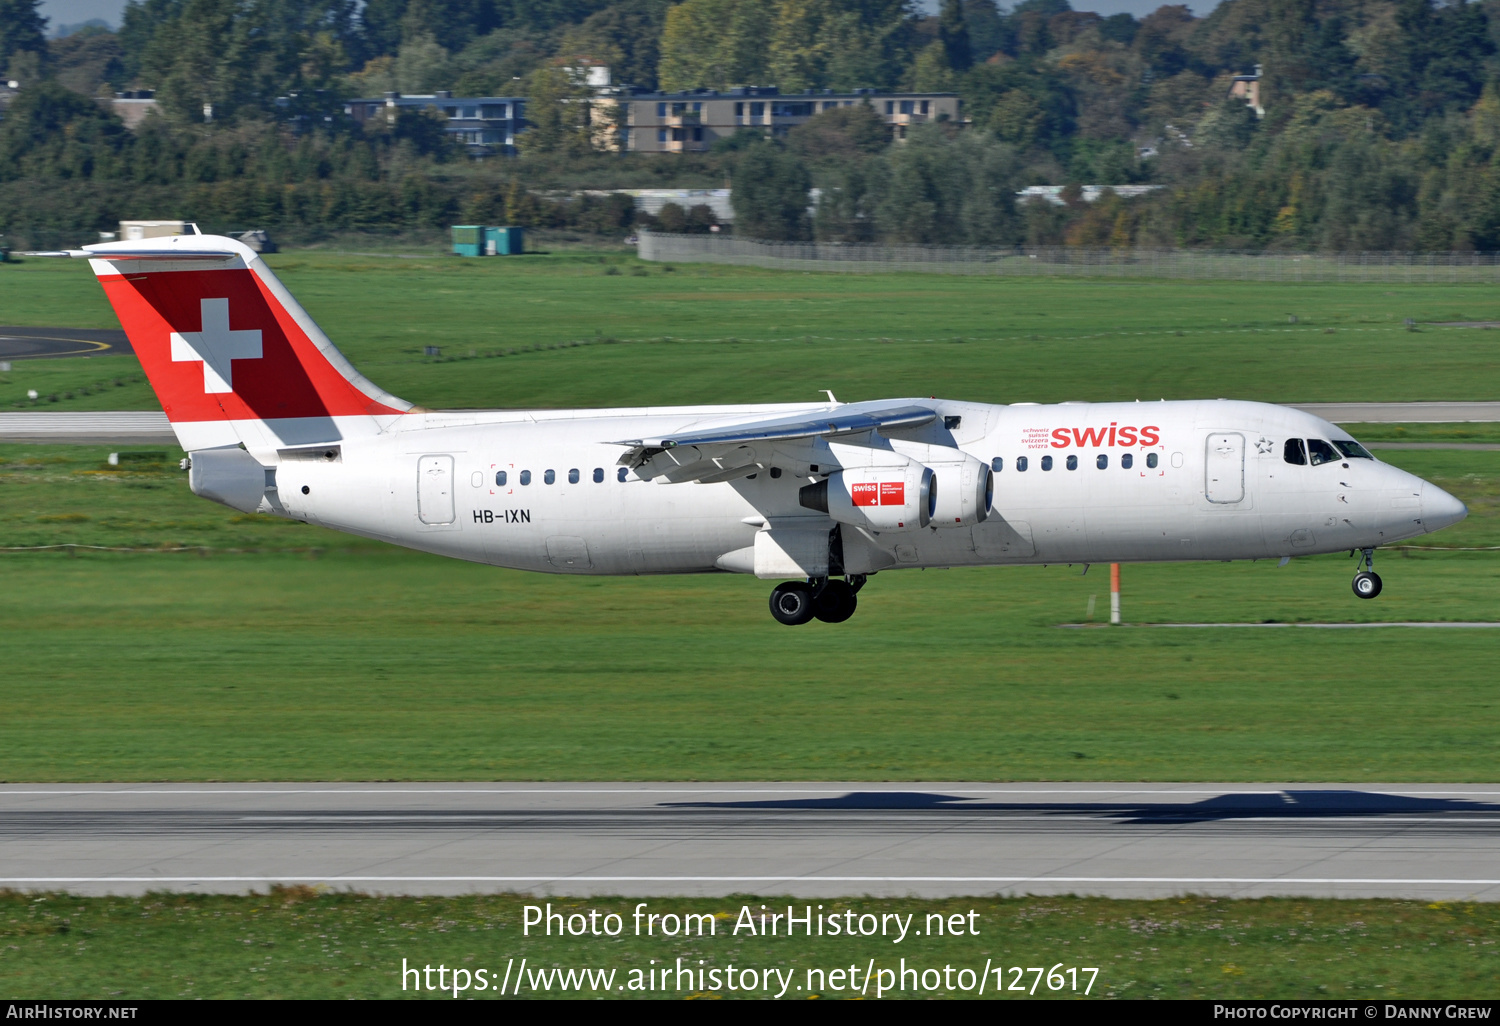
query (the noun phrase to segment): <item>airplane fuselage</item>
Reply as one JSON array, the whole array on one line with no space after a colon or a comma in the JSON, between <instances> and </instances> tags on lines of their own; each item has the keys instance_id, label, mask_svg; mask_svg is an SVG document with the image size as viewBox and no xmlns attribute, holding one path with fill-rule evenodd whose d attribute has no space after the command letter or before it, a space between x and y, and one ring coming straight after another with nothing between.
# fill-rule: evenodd
<instances>
[{"instance_id":1,"label":"airplane fuselage","mask_svg":"<svg viewBox=\"0 0 1500 1026\"><path fill-rule=\"evenodd\" d=\"M1287 462L1288 438L1330 443L1348 434L1314 416L1284 407L1236 400L1000 406L922 399L942 418L944 438L891 436L891 448L920 461L936 448L958 450L995 469L992 513L981 523L889 532L844 530L847 570L859 573L904 567L1053 563L1255 559L1371 548L1424 534L1454 521L1462 505L1412 474L1372 459L1343 457L1317 464ZM273 512L443 555L531 571L606 574L694 573L737 568L725 556L754 546L756 532L773 528L834 526L834 521L798 501L801 488L840 469L840 447L826 440L756 446L761 471L719 483L667 483L618 465L622 448L599 439L671 433L703 420L804 413L830 407L800 406L405 414L379 436L349 440L330 461L315 448L278 461Z\"/></svg>"}]
</instances>

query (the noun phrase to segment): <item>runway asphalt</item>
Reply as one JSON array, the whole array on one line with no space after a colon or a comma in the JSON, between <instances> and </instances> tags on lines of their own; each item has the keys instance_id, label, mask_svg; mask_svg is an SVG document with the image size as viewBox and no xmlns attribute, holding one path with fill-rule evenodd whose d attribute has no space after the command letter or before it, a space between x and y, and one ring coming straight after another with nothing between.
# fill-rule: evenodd
<instances>
[{"instance_id":1,"label":"runway asphalt","mask_svg":"<svg viewBox=\"0 0 1500 1026\"><path fill-rule=\"evenodd\" d=\"M176 447L178 442L165 413L158 411L82 412L26 412L0 412L0 443L58 444L63 443L81 444L160 445Z\"/></svg>"},{"instance_id":2,"label":"runway asphalt","mask_svg":"<svg viewBox=\"0 0 1500 1026\"><path fill-rule=\"evenodd\" d=\"M1491 422L1500 421L1500 402L1458 402L1358 403L1303 403L1287 404L1336 423L1424 423Z\"/></svg>"},{"instance_id":3,"label":"runway asphalt","mask_svg":"<svg viewBox=\"0 0 1500 1026\"><path fill-rule=\"evenodd\" d=\"M972 783L484 784L285 784L0 785L0 887L122 894L155 890L242 892L290 882L383 893L511 891L561 895L954 895L1078 893L1120 897L1161 897L1192 893L1239 897L1266 895L1500 900L1500 785Z\"/></svg>"}]
</instances>

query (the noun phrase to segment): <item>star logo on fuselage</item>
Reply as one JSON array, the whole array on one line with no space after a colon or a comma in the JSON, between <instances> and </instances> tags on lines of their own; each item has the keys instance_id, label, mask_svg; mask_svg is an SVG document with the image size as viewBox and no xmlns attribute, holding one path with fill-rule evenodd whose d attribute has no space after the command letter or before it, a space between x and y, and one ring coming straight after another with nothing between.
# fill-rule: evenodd
<instances>
[{"instance_id":1,"label":"star logo on fuselage","mask_svg":"<svg viewBox=\"0 0 1500 1026\"><path fill-rule=\"evenodd\" d=\"M1273 441L1263 436L1256 441L1256 448L1258 453L1263 455L1272 453L1274 446Z\"/></svg>"},{"instance_id":2,"label":"star logo on fuselage","mask_svg":"<svg viewBox=\"0 0 1500 1026\"><path fill-rule=\"evenodd\" d=\"M263 358L262 333L259 329L231 330L229 323L229 300L225 298L201 299L201 330L197 332L171 332L171 358L174 362L199 361L203 363L204 392L208 394L233 392L232 361Z\"/></svg>"}]
</instances>

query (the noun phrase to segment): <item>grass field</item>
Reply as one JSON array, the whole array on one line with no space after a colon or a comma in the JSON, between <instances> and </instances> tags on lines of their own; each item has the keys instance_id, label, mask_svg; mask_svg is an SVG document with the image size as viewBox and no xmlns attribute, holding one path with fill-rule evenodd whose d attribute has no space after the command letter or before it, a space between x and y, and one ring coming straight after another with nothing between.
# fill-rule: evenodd
<instances>
[{"instance_id":1,"label":"grass field","mask_svg":"<svg viewBox=\"0 0 1500 1026\"><path fill-rule=\"evenodd\" d=\"M1108 574L1067 567L883 573L869 584L850 623L783 629L766 614L766 583L735 576L608 580L527 575L425 556L295 523L239 514L190 496L174 450L125 447L115 468L100 446L0 446L0 779L9 781L334 779L929 779L1493 781L1500 763L1499 630L1061 628L1107 611ZM1487 286L1348 286L993 280L915 276L840 277L712 267L649 268L622 254L565 252L515 261L411 260L299 252L272 258L283 279L362 370L391 391L430 406L548 406L813 399L826 386L846 400L919 393L992 401L1228 396L1284 402L1500 398L1496 334L1479 330L1403 328L1404 320L1500 320L1500 295ZM810 968L901 957L927 965L1100 965L1099 997L1489 997L1496 974L1497 906L1391 902L1033 899L963 901L984 913L981 937L915 944L726 940L672 946L633 941L552 942L518 936L518 897L392 898L285 891L262 897L0 895L0 993L34 997L399 996L399 959L498 970L512 957L628 972L653 958ZM1125 616L1130 623L1500 619L1500 451L1384 450L1380 455L1464 498L1472 514L1462 525L1379 558L1387 589L1375 603L1353 598L1347 558L1125 568ZM0 406L65 410L157 408L133 357L22 361L0 379ZM34 260L0 269L0 324L112 328L113 316L84 265ZM1352 431L1368 441L1500 442L1496 425L1362 425ZM883 913L959 903L853 902ZM735 910L734 902L657 903L659 907Z\"/></svg>"},{"instance_id":2,"label":"grass field","mask_svg":"<svg viewBox=\"0 0 1500 1026\"><path fill-rule=\"evenodd\" d=\"M489 778L676 778L1495 779L1494 635L1480 631L1059 631L1107 602L1107 581L1067 567L881 574L850 625L785 630L768 618L762 582L726 576L651 581L533 577L408 553L302 525L235 513L191 497L171 451L111 468L98 447L0 447L0 531L7 582L0 608L17 629L0 636L0 659L24 669L0 695L0 775L8 779ZM281 275L363 369L393 390L430 405L568 405L796 399L830 386L846 398L926 392L993 400L1228 395L1291 401L1497 397L1495 333L1451 328L1406 332L1402 322L1500 318L1500 296L1484 286L1305 286L1179 282L1015 281L894 275L841 277L720 267L648 267L623 254L565 252L517 260L401 259L298 252L272 258ZM1388 590L1373 604L1348 592L1348 559L1128 568L1125 616L1131 622L1500 619L1500 563L1492 551L1408 551L1381 559ZM0 272L0 322L103 326L113 317L84 265L34 260ZM1470 520L1426 541L1449 550L1500 546L1500 452L1441 450L1383 453L1469 502ZM154 405L131 358L21 362L0 384L0 408L42 374L67 409ZM1493 425L1375 426L1367 437L1418 441L1494 441ZM13 551L60 544L142 551Z\"/></svg>"},{"instance_id":3,"label":"grass field","mask_svg":"<svg viewBox=\"0 0 1500 1026\"><path fill-rule=\"evenodd\" d=\"M270 263L310 312L364 373L400 396L431 407L536 407L803 400L827 387L846 400L913 394L996 402L1231 397L1282 402L1500 398L1500 336L1482 329L1404 328L1404 321L1500 320L1500 294L1487 285L1272 285L1236 282L1115 282L1083 280L1008 280L920 275L837 276L705 265L649 266L626 254L563 252L514 260L398 259L305 252L273 256ZM0 409L13 409L34 388L50 410L157 408L132 358L19 361L0 381ZM82 262L34 260L0 269L0 324L83 327L117 327L101 291ZM441 347L442 358L423 357L427 344Z\"/></svg>"},{"instance_id":4,"label":"grass field","mask_svg":"<svg viewBox=\"0 0 1500 1026\"><path fill-rule=\"evenodd\" d=\"M507 896L452 898L377 898L286 890L250 897L151 896L140 899L0 894L0 990L15 998L416 998L452 1000L452 994L402 992L402 964L446 969L483 970L497 981L465 998L490 999L508 967L528 958L531 979L554 968L615 970L611 997L664 996L619 989L663 966L715 969L779 969L788 999L874 997L877 987L851 995L846 974L837 989L827 970L854 965L856 988L873 960L876 971L902 968L972 970L962 993L963 976L949 975L951 993L922 991L920 975L891 997L977 996L976 979L988 964L1002 966L1007 993L995 995L993 974L985 995L1014 1001L1080 997L1066 981L1053 993L1041 974L1013 973L1010 967L1098 967L1089 998L1233 998L1432 999L1492 998L1500 960L1500 907L1495 904L1280 900L1111 901L1075 898L828 902L826 911L910 915L919 930L930 912L975 913L977 936L838 939L734 936L731 931L743 906L803 909L806 903L773 898L653 900L649 911L718 914L713 937L670 940L632 937L633 900L554 901L554 911L617 913L625 926L618 939L522 936L522 905L536 900ZM676 988L674 976L668 997L743 997L744 990ZM566 996L555 982L550 992L523 996ZM1080 993L1091 974L1074 974Z\"/></svg>"},{"instance_id":5,"label":"grass field","mask_svg":"<svg viewBox=\"0 0 1500 1026\"><path fill-rule=\"evenodd\" d=\"M239 514L191 496L176 465L130 460L108 469L102 448L0 447L0 531L12 546L66 544L191 552L10 551L0 557L8 587L0 591L0 662L13 669L0 693L0 778L9 780L274 779L936 779L1493 780L1500 747L1500 706L1494 691L1496 632L1476 630L1085 630L1058 629L1108 605L1108 574L1069 566L886 573L872 581L852 622L787 630L767 616L765 583L732 575L641 580L528 575L411 553L296 523ZM1350 594L1351 561L1337 555L1295 561L1127 567L1125 608L1128 621L1500 620L1500 561L1493 552L1412 550L1380 559L1387 591L1374 603ZM1469 501L1472 518L1429 542L1471 548L1500 544L1500 453L1438 450L1389 454Z\"/></svg>"}]
</instances>

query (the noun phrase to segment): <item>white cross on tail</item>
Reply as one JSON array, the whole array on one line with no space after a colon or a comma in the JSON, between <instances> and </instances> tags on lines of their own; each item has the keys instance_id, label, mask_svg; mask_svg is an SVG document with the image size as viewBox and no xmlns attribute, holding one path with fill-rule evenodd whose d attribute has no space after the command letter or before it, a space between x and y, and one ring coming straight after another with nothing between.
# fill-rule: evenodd
<instances>
[{"instance_id":1,"label":"white cross on tail","mask_svg":"<svg viewBox=\"0 0 1500 1026\"><path fill-rule=\"evenodd\" d=\"M239 359L258 359L262 357L262 332L258 330L231 330L229 326L229 302L227 298L201 299L201 314L202 330L198 332L171 333L171 358L174 362L203 361L204 393L225 393L233 391L231 361Z\"/></svg>"}]
</instances>

